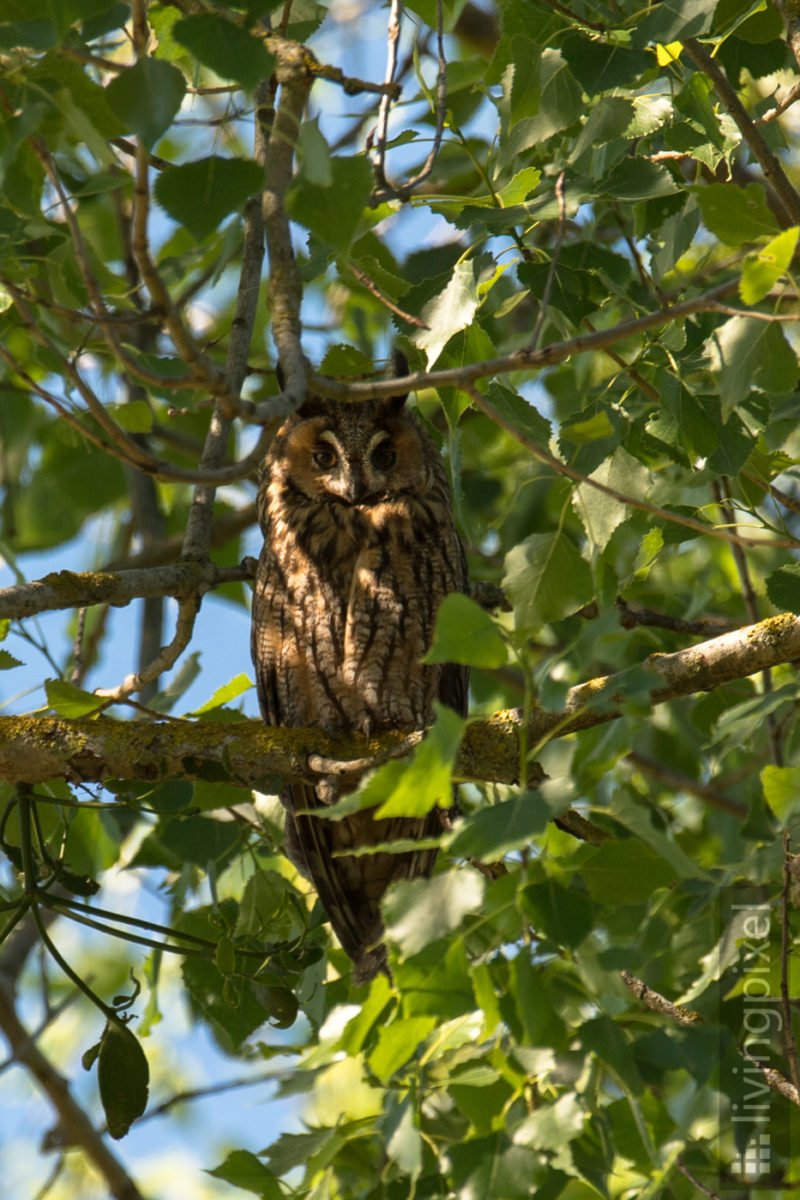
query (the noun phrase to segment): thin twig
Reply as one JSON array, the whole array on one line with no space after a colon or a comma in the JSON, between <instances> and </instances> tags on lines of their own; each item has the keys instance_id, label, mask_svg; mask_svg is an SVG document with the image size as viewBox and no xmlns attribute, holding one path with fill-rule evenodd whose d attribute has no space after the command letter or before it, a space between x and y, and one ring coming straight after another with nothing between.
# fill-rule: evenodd
<instances>
[{"instance_id":1,"label":"thin twig","mask_svg":"<svg viewBox=\"0 0 800 1200\"><path fill-rule=\"evenodd\" d=\"M557 473L579 483L586 484L626 505L649 513L665 521L671 522L726 542L749 546L792 547L800 546L800 541L793 539L752 538L663 509L622 493L566 464L541 447L530 437L505 418L485 396L473 387L462 385L462 389L470 395L476 407L507 432L530 452L534 457Z\"/></svg>"},{"instance_id":2,"label":"thin twig","mask_svg":"<svg viewBox=\"0 0 800 1200\"><path fill-rule=\"evenodd\" d=\"M633 608L619 595L615 601L619 614L619 623L623 628L632 629L641 626L646 626L666 629L682 634L707 636L731 631L740 627L741 622L732 622L720 617L711 616L694 620L687 620L646 608Z\"/></svg>"},{"instance_id":3,"label":"thin twig","mask_svg":"<svg viewBox=\"0 0 800 1200\"><path fill-rule=\"evenodd\" d=\"M749 622L754 625L760 619L759 608L743 546L732 541L731 550L740 580L745 608ZM735 531L737 526L729 488L726 479L712 481L712 491L727 527ZM769 712L766 721L772 760L774 765L779 766L783 765L783 753L775 712ZM769 695L772 691L772 678L770 669L765 669L761 674L764 695Z\"/></svg>"},{"instance_id":4,"label":"thin twig","mask_svg":"<svg viewBox=\"0 0 800 1200\"><path fill-rule=\"evenodd\" d=\"M790 928L790 894L793 882L791 869L793 856L790 851L790 835L788 830L783 830L783 885L781 897L781 967L780 990L783 1019L781 1032L790 1075L796 1091L800 1094L800 1068L793 1024L793 1011L789 988Z\"/></svg>"},{"instance_id":5,"label":"thin twig","mask_svg":"<svg viewBox=\"0 0 800 1200\"><path fill-rule=\"evenodd\" d=\"M384 306L405 322L417 328L426 330L430 328L428 324L414 315L404 311L380 290L375 282L360 268L354 263L350 263L348 267L358 282L364 287Z\"/></svg>"},{"instance_id":6,"label":"thin twig","mask_svg":"<svg viewBox=\"0 0 800 1200\"><path fill-rule=\"evenodd\" d=\"M421 183L430 176L441 149L447 112L447 68L444 39L444 9L443 0L436 0L437 24L436 30L437 48L437 77L434 107L435 129L431 149L419 170L402 184L389 180L386 174L386 158L389 118L393 96L387 93L383 96L379 110L376 143L377 149L373 161L376 180L376 186L372 199L374 205L389 199L406 200ZM384 87L395 87L400 33L400 21L401 5L400 0L392 0L387 31L387 65Z\"/></svg>"},{"instance_id":7,"label":"thin twig","mask_svg":"<svg viewBox=\"0 0 800 1200\"><path fill-rule=\"evenodd\" d=\"M682 1158L680 1157L675 1161L675 1166L694 1187L708 1200L721 1200L721 1197L714 1191L701 1182L686 1166Z\"/></svg>"},{"instance_id":8,"label":"thin twig","mask_svg":"<svg viewBox=\"0 0 800 1200\"><path fill-rule=\"evenodd\" d=\"M552 252L544 289L539 305L539 311L529 345L532 350L538 350L545 319L554 283L558 260L566 229L566 212L564 188L565 172L561 170L555 184L555 195L558 203L559 215L555 242Z\"/></svg>"},{"instance_id":9,"label":"thin twig","mask_svg":"<svg viewBox=\"0 0 800 1200\"><path fill-rule=\"evenodd\" d=\"M791 88L783 100L779 102L760 117L756 119L755 124L766 124L776 119L785 113L800 97L800 81L797 81ZM780 0L776 1L780 4Z\"/></svg>"},{"instance_id":10,"label":"thin twig","mask_svg":"<svg viewBox=\"0 0 800 1200\"><path fill-rule=\"evenodd\" d=\"M650 987L643 981L624 969L620 974L623 981L630 991L650 1010L669 1017L677 1023L684 1026L690 1026L703 1023L703 1018L699 1013L685 1006L675 1004Z\"/></svg>"},{"instance_id":11,"label":"thin twig","mask_svg":"<svg viewBox=\"0 0 800 1200\"><path fill-rule=\"evenodd\" d=\"M626 760L643 773L661 781L673 791L683 792L697 796L712 807L743 820L747 819L748 811L746 807L728 798L719 786L702 782L685 773L636 751L631 751L625 756Z\"/></svg>"},{"instance_id":12,"label":"thin twig","mask_svg":"<svg viewBox=\"0 0 800 1200\"><path fill-rule=\"evenodd\" d=\"M787 215L789 225L800 225L800 196L789 180L779 160L770 148L747 111L718 62L696 38L686 38L683 43L685 51L697 69L710 79L721 103L737 125L743 137L760 167L767 181L771 184Z\"/></svg>"},{"instance_id":13,"label":"thin twig","mask_svg":"<svg viewBox=\"0 0 800 1200\"><path fill-rule=\"evenodd\" d=\"M95 693L100 699L113 703L120 702L134 693L144 689L161 675L172 668L179 657L190 643L193 634L195 621L200 609L201 595L197 591L180 600L175 632L171 642L161 648L158 654L140 671L128 675L116 688L106 689L97 689Z\"/></svg>"},{"instance_id":14,"label":"thin twig","mask_svg":"<svg viewBox=\"0 0 800 1200\"><path fill-rule=\"evenodd\" d=\"M545 6L562 15L569 19L569 21L579 28L588 28L600 33L606 33L608 29L607 25L600 22L592 21L580 15L570 8L558 0L542 0Z\"/></svg>"},{"instance_id":15,"label":"thin twig","mask_svg":"<svg viewBox=\"0 0 800 1200\"><path fill-rule=\"evenodd\" d=\"M715 288L692 299L679 302L643 316L622 321L607 329L598 330L546 345L537 350L523 349L506 356L481 361L443 370L415 372L399 379L373 381L357 383L313 375L309 382L315 393L327 398L347 400L352 402L391 397L397 394L398 386L404 391L413 391L427 388L460 387L494 375L542 369L556 365L579 353L602 350L623 340L701 312L715 311L720 299L738 288L738 279L731 279ZM273 399L259 403L239 402L235 410L243 419L256 423L270 423L281 411Z\"/></svg>"},{"instance_id":16,"label":"thin twig","mask_svg":"<svg viewBox=\"0 0 800 1200\"><path fill-rule=\"evenodd\" d=\"M379 106L375 139L376 150L373 159L373 165L378 191L388 190L385 161L387 148L389 119L391 111L392 97L388 89L394 85L397 68L397 62L401 29L401 0L391 0L387 28L387 61L384 82L386 88Z\"/></svg>"}]
</instances>

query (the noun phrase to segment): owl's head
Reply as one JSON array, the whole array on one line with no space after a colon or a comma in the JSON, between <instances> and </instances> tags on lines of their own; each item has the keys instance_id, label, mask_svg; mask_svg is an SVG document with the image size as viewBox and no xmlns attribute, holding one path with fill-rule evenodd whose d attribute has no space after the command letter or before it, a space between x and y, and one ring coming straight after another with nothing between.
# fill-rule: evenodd
<instances>
[{"instance_id":1,"label":"owl's head","mask_svg":"<svg viewBox=\"0 0 800 1200\"><path fill-rule=\"evenodd\" d=\"M310 397L297 413L288 418L276 436L269 461L270 474L279 473L308 499L351 506L372 505L407 494L424 495L433 483L432 457L437 457L430 440L412 414L405 409L406 395L383 400L349 403Z\"/></svg>"}]
</instances>

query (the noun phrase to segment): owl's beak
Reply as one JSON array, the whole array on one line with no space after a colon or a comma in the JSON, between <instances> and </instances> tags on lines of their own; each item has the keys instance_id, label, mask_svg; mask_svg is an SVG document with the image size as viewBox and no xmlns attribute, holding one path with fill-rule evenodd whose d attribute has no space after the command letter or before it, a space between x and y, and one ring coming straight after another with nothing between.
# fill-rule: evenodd
<instances>
[{"instance_id":1,"label":"owl's beak","mask_svg":"<svg viewBox=\"0 0 800 1200\"><path fill-rule=\"evenodd\" d=\"M364 481L356 474L352 474L349 479L342 493L342 499L352 505L358 504L365 498L366 492Z\"/></svg>"}]
</instances>

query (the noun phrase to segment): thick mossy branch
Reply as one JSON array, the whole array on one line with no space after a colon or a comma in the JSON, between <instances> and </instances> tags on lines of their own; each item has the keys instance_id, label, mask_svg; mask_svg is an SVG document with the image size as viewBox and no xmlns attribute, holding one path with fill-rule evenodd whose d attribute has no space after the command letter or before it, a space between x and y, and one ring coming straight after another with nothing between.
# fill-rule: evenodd
<instances>
[{"instance_id":1,"label":"thick mossy branch","mask_svg":"<svg viewBox=\"0 0 800 1200\"><path fill-rule=\"evenodd\" d=\"M226 779L244 786L274 787L278 778L311 778L310 756L347 763L368 758L377 762L411 751L423 735L385 735L378 739L332 738L317 729L272 729L252 720L230 723L117 721L106 718L74 720L40 717L9 717L0 719L0 778L11 782L34 784L58 777L73 782L100 782L113 779ZM710 689L768 668L800 659L800 617L784 614L671 654L652 654L642 665L654 674L649 700L655 704ZM590 680L570 690L563 711L533 710L525 739L534 754L546 741L620 717L624 707L628 676L624 673ZM469 724L456 767L460 778L510 783L518 781L521 714L513 709ZM532 766L528 782L535 783L540 773Z\"/></svg>"}]
</instances>

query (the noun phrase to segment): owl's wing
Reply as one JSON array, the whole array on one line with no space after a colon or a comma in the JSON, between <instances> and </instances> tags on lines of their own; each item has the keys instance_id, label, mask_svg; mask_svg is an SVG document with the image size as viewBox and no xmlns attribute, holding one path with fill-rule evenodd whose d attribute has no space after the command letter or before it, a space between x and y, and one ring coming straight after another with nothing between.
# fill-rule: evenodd
<instances>
[{"instance_id":1,"label":"owl's wing","mask_svg":"<svg viewBox=\"0 0 800 1200\"><path fill-rule=\"evenodd\" d=\"M443 666L441 671L438 690L438 698L441 703L451 708L462 717L467 716L468 706L469 668L461 665L448 663Z\"/></svg>"},{"instance_id":2,"label":"owl's wing","mask_svg":"<svg viewBox=\"0 0 800 1200\"><path fill-rule=\"evenodd\" d=\"M270 565L263 553L257 571L252 604L251 651L255 674L255 683L262 717L267 724L276 726L288 723L287 714L282 711L278 681L278 669L283 617L280 607L275 605L267 590L271 586L270 575Z\"/></svg>"}]
</instances>

